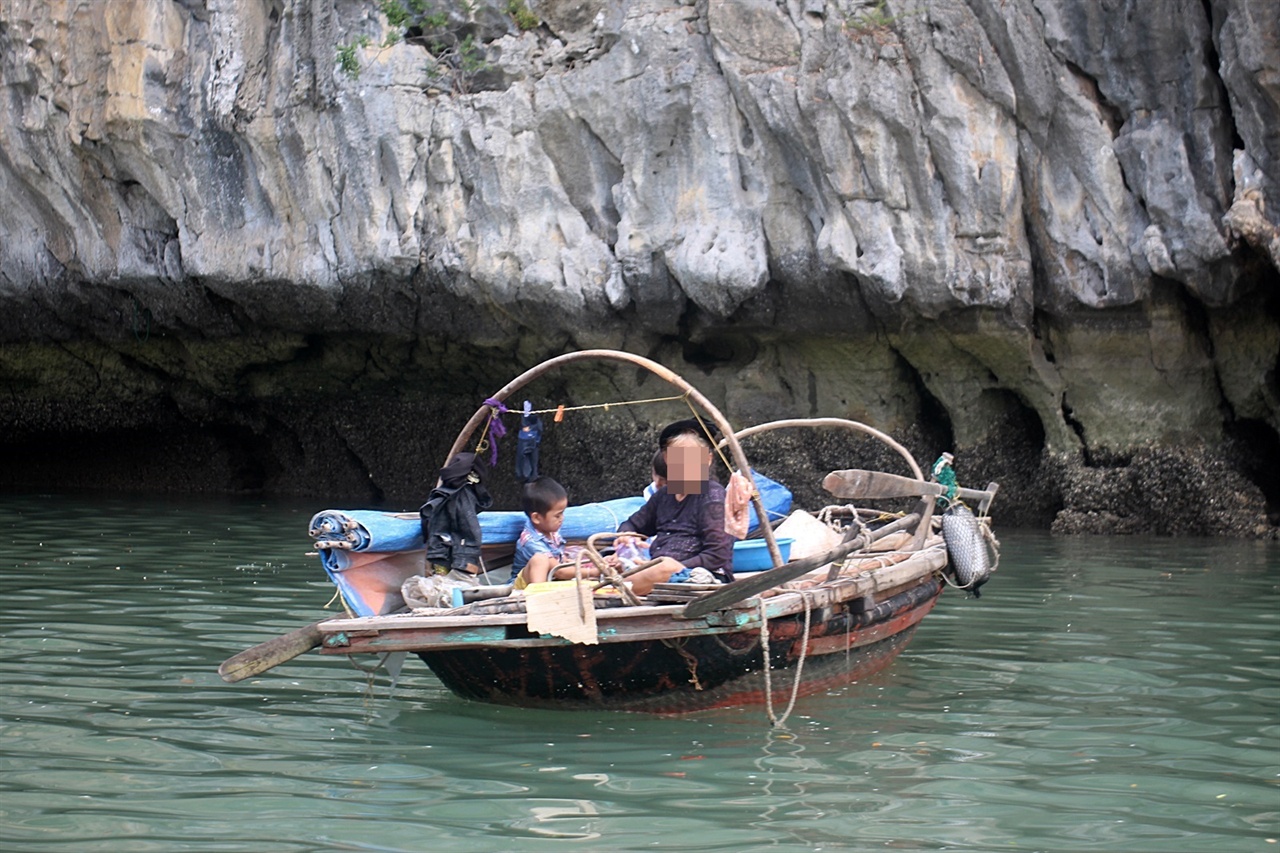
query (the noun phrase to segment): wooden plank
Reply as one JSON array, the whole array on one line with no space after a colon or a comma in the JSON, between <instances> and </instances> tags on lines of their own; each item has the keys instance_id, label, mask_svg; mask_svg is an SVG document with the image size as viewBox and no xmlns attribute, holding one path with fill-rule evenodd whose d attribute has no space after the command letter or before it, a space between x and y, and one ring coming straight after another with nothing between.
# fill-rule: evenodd
<instances>
[{"instance_id":1,"label":"wooden plank","mask_svg":"<svg viewBox=\"0 0 1280 853\"><path fill-rule=\"evenodd\" d=\"M810 609L842 602L872 594L878 598L887 597L926 578L945 565L946 557L944 549L938 548L923 552L902 563L870 570L852 578L843 578L831 584L825 584L804 590L779 590L765 601L766 618L772 619L804 611L806 605Z\"/></svg>"},{"instance_id":2,"label":"wooden plank","mask_svg":"<svg viewBox=\"0 0 1280 853\"><path fill-rule=\"evenodd\" d=\"M990 505L996 494L999 488L998 482L989 482L986 488L985 497L979 500L978 509L977 514L980 516L985 515L989 512Z\"/></svg>"},{"instance_id":3,"label":"wooden plank","mask_svg":"<svg viewBox=\"0 0 1280 853\"><path fill-rule=\"evenodd\" d=\"M324 636L321 630L322 622L315 622L245 650L227 659L220 665L218 672L224 681L232 683L257 675L296 657L320 645Z\"/></svg>"},{"instance_id":4,"label":"wooden plank","mask_svg":"<svg viewBox=\"0 0 1280 853\"><path fill-rule=\"evenodd\" d=\"M331 654L378 653L393 651L413 651L442 648L462 648L479 646L501 645L507 640L505 628L494 626L466 629L441 629L437 631L393 630L382 632L350 633L342 632L326 636L321 653Z\"/></svg>"},{"instance_id":5,"label":"wooden plank","mask_svg":"<svg viewBox=\"0 0 1280 853\"><path fill-rule=\"evenodd\" d=\"M746 599L790 581L867 546L872 542L891 533L914 525L920 521L919 515L912 513L873 531L858 536L829 551L786 564L725 585L685 605L683 615L689 618L701 617L712 611Z\"/></svg>"},{"instance_id":6,"label":"wooden plank","mask_svg":"<svg viewBox=\"0 0 1280 853\"><path fill-rule=\"evenodd\" d=\"M330 635L321 649L321 654L378 654L388 652L419 652L482 647L489 648L519 648L575 644L561 638L546 635L508 638L505 631L491 627L471 632L456 630L390 630L374 633ZM599 644L627 643L651 640L676 639L693 635L703 636L735 633L745 630L753 630L759 623L758 616L742 612L730 611L733 618L720 625L700 625L667 619L660 622L640 624L620 623L610 626L598 626Z\"/></svg>"},{"instance_id":7,"label":"wooden plank","mask_svg":"<svg viewBox=\"0 0 1280 853\"><path fill-rule=\"evenodd\" d=\"M415 615L410 613L329 620L323 623L324 633L334 633L342 631L382 630L396 628L426 628L476 625L525 625L525 613L475 614L463 613L444 615ZM643 605L638 607L613 607L597 609L597 620L629 619L663 615L669 616L680 614L682 605Z\"/></svg>"}]
</instances>

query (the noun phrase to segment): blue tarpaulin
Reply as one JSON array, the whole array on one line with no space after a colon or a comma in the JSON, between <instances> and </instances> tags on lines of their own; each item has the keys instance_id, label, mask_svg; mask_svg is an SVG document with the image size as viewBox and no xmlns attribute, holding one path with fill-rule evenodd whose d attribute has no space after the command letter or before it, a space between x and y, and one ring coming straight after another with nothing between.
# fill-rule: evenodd
<instances>
[{"instance_id":1,"label":"blue tarpaulin","mask_svg":"<svg viewBox=\"0 0 1280 853\"><path fill-rule=\"evenodd\" d=\"M420 515L416 513L369 510L327 509L314 515L308 528L326 572L343 593L356 615L370 615L374 612L342 578L342 573L356 564L367 567L371 563L359 555L387 554L424 550ZM584 540L594 533L614 531L646 501L643 497L635 496L601 502L568 507L560 534L567 540ZM515 543L526 521L525 513L516 511L486 511L478 514L484 544ZM758 473L753 477L771 521L786 517L790 509L792 496L786 487ZM753 505L750 511L750 524L752 531L759 525Z\"/></svg>"},{"instance_id":2,"label":"blue tarpaulin","mask_svg":"<svg viewBox=\"0 0 1280 853\"><path fill-rule=\"evenodd\" d=\"M373 510L328 509L318 513L310 520L309 531L317 549L339 551L395 552L416 550L424 547L419 513L397 513ZM583 539L595 533L614 530L644 503L643 497L635 496L567 508L561 535L567 539ZM526 520L524 513L516 511L488 511L478 514L485 544L515 542ZM785 517L790 509L792 494L786 487L756 472L754 478L765 507L773 520ZM750 509L750 525L753 530L759 524L753 504Z\"/></svg>"}]
</instances>

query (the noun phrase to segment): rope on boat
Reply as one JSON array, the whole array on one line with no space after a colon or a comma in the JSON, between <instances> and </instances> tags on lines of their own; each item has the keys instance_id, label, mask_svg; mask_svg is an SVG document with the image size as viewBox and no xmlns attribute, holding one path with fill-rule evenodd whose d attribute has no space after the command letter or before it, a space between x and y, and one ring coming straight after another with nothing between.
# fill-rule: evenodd
<instances>
[{"instance_id":1,"label":"rope on boat","mask_svg":"<svg viewBox=\"0 0 1280 853\"><path fill-rule=\"evenodd\" d=\"M354 618L355 614L342 593L341 589L335 587L335 592L329 601L325 604L323 609L328 609L336 600L340 603L348 618Z\"/></svg>"},{"instance_id":2,"label":"rope on boat","mask_svg":"<svg viewBox=\"0 0 1280 853\"><path fill-rule=\"evenodd\" d=\"M817 512L816 518L829 528L838 532L843 532L843 528L833 516L838 512L843 515L847 514L856 523L861 525L857 512L857 508L851 504L844 505L827 505ZM859 533L866 532L860 529Z\"/></svg>"},{"instance_id":3,"label":"rope on boat","mask_svg":"<svg viewBox=\"0 0 1280 853\"><path fill-rule=\"evenodd\" d=\"M989 573L994 573L998 567L999 561L999 543L991 529L989 517L984 516L979 519L982 532L987 545L989 554L992 558L992 562Z\"/></svg>"},{"instance_id":4,"label":"rope on boat","mask_svg":"<svg viewBox=\"0 0 1280 853\"><path fill-rule=\"evenodd\" d=\"M769 636L765 602L764 598L759 598L758 603L760 627L760 645L762 650L765 679L765 696L767 713L772 724L776 727L777 721L774 715L772 705L771 670Z\"/></svg>"},{"instance_id":5,"label":"rope on boat","mask_svg":"<svg viewBox=\"0 0 1280 853\"><path fill-rule=\"evenodd\" d=\"M807 642L811 625L811 604L808 592L803 590L798 592L804 605L804 630L801 640L801 649L794 676L790 698L786 709L780 717L776 717L773 710L770 654L765 602L762 597L759 601L761 628L761 646L764 660L766 709L772 726L776 728L783 725L793 710L797 698L805 661L807 656Z\"/></svg>"},{"instance_id":6,"label":"rope on boat","mask_svg":"<svg viewBox=\"0 0 1280 853\"><path fill-rule=\"evenodd\" d=\"M690 401L686 398L686 402L694 419L700 426L711 447L713 448L728 471L734 471L733 466L725 456L716 439L713 435L701 416Z\"/></svg>"},{"instance_id":7,"label":"rope on boat","mask_svg":"<svg viewBox=\"0 0 1280 853\"><path fill-rule=\"evenodd\" d=\"M956 475L952 466L955 457L949 453L943 453L935 462L931 473L938 484L947 488L947 492L937 498L937 504L940 508L944 508L954 502L959 489Z\"/></svg>"},{"instance_id":8,"label":"rope on boat","mask_svg":"<svg viewBox=\"0 0 1280 853\"><path fill-rule=\"evenodd\" d=\"M591 561L598 571L601 579L592 590L599 589L609 584L615 587L628 605L639 606L643 603L640 599L624 581L626 576L657 564L661 558L646 561L625 572L619 572L607 563L598 550L596 544L600 539L618 535L613 533L597 533L589 537L586 547L577 555L578 569L584 556Z\"/></svg>"},{"instance_id":9,"label":"rope on boat","mask_svg":"<svg viewBox=\"0 0 1280 853\"><path fill-rule=\"evenodd\" d=\"M688 638L670 638L662 639L663 643L683 657L690 675L689 682L699 692L704 689L698 678L697 671L698 661L696 657L685 648Z\"/></svg>"},{"instance_id":10,"label":"rope on boat","mask_svg":"<svg viewBox=\"0 0 1280 853\"><path fill-rule=\"evenodd\" d=\"M736 470L725 455L720 442L718 442L707 425L686 394L685 400L693 417L702 429L710 447L714 450L727 471L731 474ZM753 501L758 503L760 499L760 493L753 480L748 480L751 486L750 493L748 497L749 502ZM759 504L760 509L763 509L763 505Z\"/></svg>"},{"instance_id":11,"label":"rope on boat","mask_svg":"<svg viewBox=\"0 0 1280 853\"><path fill-rule=\"evenodd\" d=\"M520 414L554 414L554 422L561 423L565 412L599 409L607 410L616 406L644 405L654 403L684 401L727 470L733 471L734 467L725 456L703 418L695 408L688 392L683 394L635 400L626 400L604 403L569 406L561 404L553 408L533 409ZM496 443L506 432L499 415L511 412L504 403L493 398L488 398L483 403L489 407L489 414L476 445L477 456L487 450L491 452L491 466L496 465ZM758 492L753 491L753 497L758 496Z\"/></svg>"},{"instance_id":12,"label":"rope on boat","mask_svg":"<svg viewBox=\"0 0 1280 853\"><path fill-rule=\"evenodd\" d=\"M367 667L360 664L356 659L354 655L348 654L347 658L354 668L361 672L366 674L370 683L370 687L372 687L373 677L376 672L383 667L387 660L395 652L386 652L378 654L378 660L371 666Z\"/></svg>"},{"instance_id":13,"label":"rope on boat","mask_svg":"<svg viewBox=\"0 0 1280 853\"><path fill-rule=\"evenodd\" d=\"M833 530L843 533L849 525L856 526L858 535L863 535L871 533L860 516L859 509L850 503L845 505L829 505L818 511L816 518ZM906 513L901 511L896 513L884 512L880 513L870 520L874 522L886 522L902 518ZM843 524L836 516L848 516L848 524Z\"/></svg>"},{"instance_id":14,"label":"rope on boat","mask_svg":"<svg viewBox=\"0 0 1280 853\"><path fill-rule=\"evenodd\" d=\"M750 654L755 650L756 646L734 647L724 642L719 634L711 634L710 639L723 649L726 653L732 657L739 657Z\"/></svg>"},{"instance_id":15,"label":"rope on boat","mask_svg":"<svg viewBox=\"0 0 1280 853\"><path fill-rule=\"evenodd\" d=\"M637 400L610 402L612 403L591 404L572 406L560 405L554 408L530 410L529 414L542 414L553 413L559 416L568 411L578 411L594 409L608 409L614 406L638 405L661 402L666 402L682 400L687 400L688 395L686 394Z\"/></svg>"}]
</instances>

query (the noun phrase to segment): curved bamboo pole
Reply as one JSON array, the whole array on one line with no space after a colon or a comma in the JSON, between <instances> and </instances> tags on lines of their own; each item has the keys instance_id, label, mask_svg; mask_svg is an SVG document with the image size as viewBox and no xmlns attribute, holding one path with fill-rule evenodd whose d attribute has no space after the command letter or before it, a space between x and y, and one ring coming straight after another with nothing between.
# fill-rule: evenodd
<instances>
[{"instance_id":1,"label":"curved bamboo pole","mask_svg":"<svg viewBox=\"0 0 1280 853\"><path fill-rule=\"evenodd\" d=\"M645 357L621 351L597 349L572 352L547 360L516 377L490 398L503 402L512 394L529 383L554 369L574 362L593 360L619 361L643 367L681 390L710 417L725 437L722 443L727 444L735 464L748 480L760 525L774 566L780 566L784 563L766 512L751 475L750 468L733 429L720 411L700 392L677 374L664 366ZM446 463L466 447L475 431L489 416L490 406L482 405L468 421L451 448L446 459Z\"/></svg>"},{"instance_id":2,"label":"curved bamboo pole","mask_svg":"<svg viewBox=\"0 0 1280 853\"><path fill-rule=\"evenodd\" d=\"M888 435L874 428L860 422L841 418L811 418L809 419L786 419L769 422L744 429L735 434L732 438L739 440L761 433L776 429L799 427L811 428L822 427L842 428L866 434L876 438L897 452L907 463L917 480L924 482L925 478L922 471L914 457L905 447ZM931 497L926 496L922 500L919 512L920 520L912 540L912 549L918 549L922 546L930 526L935 503Z\"/></svg>"},{"instance_id":3,"label":"curved bamboo pole","mask_svg":"<svg viewBox=\"0 0 1280 853\"><path fill-rule=\"evenodd\" d=\"M887 445L902 457L918 480L924 480L922 470L913 456L906 448L890 436L883 432L860 422L841 418L809 418L805 419L786 419L774 421L746 428L736 433L734 437L740 440L761 433L775 429L799 427L822 427L845 428L872 436Z\"/></svg>"}]
</instances>

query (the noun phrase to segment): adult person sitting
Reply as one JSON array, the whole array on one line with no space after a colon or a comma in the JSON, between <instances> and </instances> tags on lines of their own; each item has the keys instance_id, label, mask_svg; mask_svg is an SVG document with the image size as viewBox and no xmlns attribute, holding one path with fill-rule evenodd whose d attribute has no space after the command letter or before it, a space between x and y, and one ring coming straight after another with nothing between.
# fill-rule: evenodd
<instances>
[{"instance_id":1,"label":"adult person sitting","mask_svg":"<svg viewBox=\"0 0 1280 853\"><path fill-rule=\"evenodd\" d=\"M637 533L649 539L649 556L662 561L632 580L634 592L641 595L647 594L657 582L725 583L733 580L732 568L733 538L725 532L725 488L711 477L712 443L701 423L692 418L670 424L662 431L659 441L667 469L666 483L638 510L619 526L619 533Z\"/></svg>"}]
</instances>

